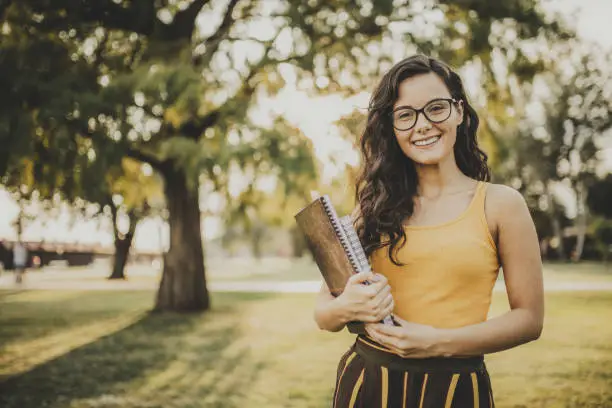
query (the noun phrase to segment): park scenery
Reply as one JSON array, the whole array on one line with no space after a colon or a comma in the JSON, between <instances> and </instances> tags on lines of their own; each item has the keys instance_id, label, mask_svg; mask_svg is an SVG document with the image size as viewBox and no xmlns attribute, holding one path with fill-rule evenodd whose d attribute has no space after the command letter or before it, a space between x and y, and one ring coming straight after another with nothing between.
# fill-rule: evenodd
<instances>
[{"instance_id":1,"label":"park scenery","mask_svg":"<svg viewBox=\"0 0 612 408\"><path fill-rule=\"evenodd\" d=\"M359 140L367 114L369 97L379 78L395 63L418 52L439 58L458 70L479 117L478 142L488 157L493 182L513 187L523 195L537 230L543 266L546 313L541 338L520 347L486 356L497 408L612 408L612 54L611 3L595 0L469 0L166 0L144 1L114 0L0 0L0 408L65 408L331 407L338 360L356 338L345 330L335 333L319 330L312 314L322 278L293 216L317 195L327 194L341 216L355 209L355 180L360 168ZM510 310L502 270L495 285L489 318Z\"/></svg>"}]
</instances>

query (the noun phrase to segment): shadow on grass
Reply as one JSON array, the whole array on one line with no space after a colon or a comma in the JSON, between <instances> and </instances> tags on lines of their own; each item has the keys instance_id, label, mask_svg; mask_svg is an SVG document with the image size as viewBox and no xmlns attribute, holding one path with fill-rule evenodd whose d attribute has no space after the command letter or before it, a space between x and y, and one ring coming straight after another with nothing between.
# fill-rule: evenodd
<instances>
[{"instance_id":1,"label":"shadow on grass","mask_svg":"<svg viewBox=\"0 0 612 408\"><path fill-rule=\"evenodd\" d=\"M0 300L4 300L9 298L11 296L18 294L22 292L22 290L14 289L4 289L0 290Z\"/></svg>"},{"instance_id":2,"label":"shadow on grass","mask_svg":"<svg viewBox=\"0 0 612 408\"><path fill-rule=\"evenodd\" d=\"M0 291L0 307L2 311L0 315L0 345L29 340L76 327L81 327L90 323L116 317L130 310L145 310L150 307L154 294L146 292L126 292L111 294L99 291L45 291L17 290L15 291Z\"/></svg>"},{"instance_id":3,"label":"shadow on grass","mask_svg":"<svg viewBox=\"0 0 612 408\"><path fill-rule=\"evenodd\" d=\"M0 408L26 408L80 406L129 407L183 407L200 406L204 399L208 401L207 406L238 407L238 400L249 392L249 386L266 365L250 356L249 348L234 342L242 337L239 326L239 309L250 301L263 299L275 295L249 294L215 294L215 310L206 314L162 314L150 313L131 325L38 366L31 370L0 382Z\"/></svg>"}]
</instances>

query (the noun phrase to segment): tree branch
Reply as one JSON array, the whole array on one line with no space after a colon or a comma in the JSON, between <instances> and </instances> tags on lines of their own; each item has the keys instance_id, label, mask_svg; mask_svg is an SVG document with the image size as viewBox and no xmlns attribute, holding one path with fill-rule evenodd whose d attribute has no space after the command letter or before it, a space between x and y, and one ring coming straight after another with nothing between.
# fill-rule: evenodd
<instances>
[{"instance_id":1,"label":"tree branch","mask_svg":"<svg viewBox=\"0 0 612 408\"><path fill-rule=\"evenodd\" d=\"M52 27L56 23L70 24L75 20L82 22L98 22L106 28L111 29L118 29L145 35L152 35L157 19L153 1L145 2L130 2L127 7L112 0L82 0L77 2L70 0L55 0L51 2L37 2L31 6L34 11L44 14L45 18L40 25ZM60 11L64 12L69 9L67 17L60 17Z\"/></svg>"},{"instance_id":2,"label":"tree branch","mask_svg":"<svg viewBox=\"0 0 612 408\"><path fill-rule=\"evenodd\" d=\"M239 0L230 0L221 23L215 33L202 42L204 43L206 49L205 54L198 58L198 64L207 66L218 49L221 42L227 35L232 25L235 20L232 16L234 10Z\"/></svg>"},{"instance_id":3,"label":"tree branch","mask_svg":"<svg viewBox=\"0 0 612 408\"><path fill-rule=\"evenodd\" d=\"M126 151L126 155L131 158L148 164L155 169L162 172L165 168L166 163L160 160L156 157L151 154L142 151L138 149L132 147L128 147Z\"/></svg>"},{"instance_id":4,"label":"tree branch","mask_svg":"<svg viewBox=\"0 0 612 408\"><path fill-rule=\"evenodd\" d=\"M4 14L6 9L11 5L12 1L10 0L0 0L0 20L4 19Z\"/></svg>"},{"instance_id":5,"label":"tree branch","mask_svg":"<svg viewBox=\"0 0 612 408\"><path fill-rule=\"evenodd\" d=\"M219 117L221 108L217 108L203 116L187 122L183 123L178 130L179 135L184 136L190 139L197 141L207 128L211 127L215 124Z\"/></svg>"},{"instance_id":6,"label":"tree branch","mask_svg":"<svg viewBox=\"0 0 612 408\"><path fill-rule=\"evenodd\" d=\"M171 39L177 40L180 39L190 39L192 35L195 25L195 21L201 10L210 0L195 0L184 10L177 12L169 28Z\"/></svg>"},{"instance_id":7,"label":"tree branch","mask_svg":"<svg viewBox=\"0 0 612 408\"><path fill-rule=\"evenodd\" d=\"M165 168L167 163L159 159L153 155L142 151L132 146L126 146L126 156L142 162L147 163L157 170L162 172ZM79 135L85 138L93 140L95 133L86 126L82 126L77 129L78 135Z\"/></svg>"}]
</instances>

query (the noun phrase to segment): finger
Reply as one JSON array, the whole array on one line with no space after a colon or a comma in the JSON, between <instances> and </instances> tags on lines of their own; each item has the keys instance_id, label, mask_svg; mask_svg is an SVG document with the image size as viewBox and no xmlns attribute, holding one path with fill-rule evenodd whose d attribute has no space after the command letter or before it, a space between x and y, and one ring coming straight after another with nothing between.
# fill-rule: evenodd
<instances>
[{"instance_id":1,"label":"finger","mask_svg":"<svg viewBox=\"0 0 612 408\"><path fill-rule=\"evenodd\" d=\"M372 283L381 282L387 283L388 282L387 278L383 275L378 273L374 273L372 278L371 281Z\"/></svg>"},{"instance_id":2,"label":"finger","mask_svg":"<svg viewBox=\"0 0 612 408\"><path fill-rule=\"evenodd\" d=\"M376 318L377 318L379 322L386 317L390 315L393 310L393 307L394 303L392 298L387 297L383 301L383 302L376 307L374 309L374 314Z\"/></svg>"},{"instance_id":3,"label":"finger","mask_svg":"<svg viewBox=\"0 0 612 408\"><path fill-rule=\"evenodd\" d=\"M373 313L368 313L359 320L363 321L365 323L375 324L379 324L382 319L378 315L378 313L371 314Z\"/></svg>"},{"instance_id":4,"label":"finger","mask_svg":"<svg viewBox=\"0 0 612 408\"><path fill-rule=\"evenodd\" d=\"M394 302L393 296L389 293L384 297L380 304L380 305L382 309L386 309L388 306Z\"/></svg>"},{"instance_id":5,"label":"finger","mask_svg":"<svg viewBox=\"0 0 612 408\"><path fill-rule=\"evenodd\" d=\"M378 291L382 290L385 286L388 286L388 282L387 278L382 275L376 275L382 277L377 281L372 283L372 286L376 288L377 292Z\"/></svg>"},{"instance_id":6,"label":"finger","mask_svg":"<svg viewBox=\"0 0 612 408\"><path fill-rule=\"evenodd\" d=\"M381 320L392 314L394 307L394 303L392 299L391 302L386 306L378 317Z\"/></svg>"},{"instance_id":7,"label":"finger","mask_svg":"<svg viewBox=\"0 0 612 408\"><path fill-rule=\"evenodd\" d=\"M394 315L393 318L400 326L408 325L410 323L396 315Z\"/></svg>"},{"instance_id":8,"label":"finger","mask_svg":"<svg viewBox=\"0 0 612 408\"><path fill-rule=\"evenodd\" d=\"M373 307L374 303L373 299L377 296L377 292L375 288L371 286L361 285L357 285L355 288L356 291L360 293L365 297L364 301L372 302L371 307Z\"/></svg>"},{"instance_id":9,"label":"finger","mask_svg":"<svg viewBox=\"0 0 612 408\"><path fill-rule=\"evenodd\" d=\"M377 325L371 327L369 332L374 340L379 343L387 347L392 350L401 351L399 347L398 340L395 338L387 335L383 333L378 329Z\"/></svg>"},{"instance_id":10,"label":"finger","mask_svg":"<svg viewBox=\"0 0 612 408\"><path fill-rule=\"evenodd\" d=\"M365 323L364 326L365 330L369 337L374 338L375 335L374 330L372 327L372 323Z\"/></svg>"},{"instance_id":11,"label":"finger","mask_svg":"<svg viewBox=\"0 0 612 408\"><path fill-rule=\"evenodd\" d=\"M403 337L403 329L400 327L388 325L380 323L375 326L375 330L380 333L380 334L385 336L394 338L399 339Z\"/></svg>"},{"instance_id":12,"label":"finger","mask_svg":"<svg viewBox=\"0 0 612 408\"><path fill-rule=\"evenodd\" d=\"M374 275L372 272L360 272L349 277L347 283L354 284L360 284L368 281L372 279Z\"/></svg>"},{"instance_id":13,"label":"finger","mask_svg":"<svg viewBox=\"0 0 612 408\"><path fill-rule=\"evenodd\" d=\"M369 301L367 306L372 315L378 317L387 308L390 301L392 301L392 297L390 294L390 287L387 287L377 294Z\"/></svg>"},{"instance_id":14,"label":"finger","mask_svg":"<svg viewBox=\"0 0 612 408\"><path fill-rule=\"evenodd\" d=\"M395 346L389 343L388 343L384 336L375 328L378 326L378 323L366 323L364 326L367 333L370 338L390 349Z\"/></svg>"},{"instance_id":15,"label":"finger","mask_svg":"<svg viewBox=\"0 0 612 408\"><path fill-rule=\"evenodd\" d=\"M391 296L391 286L387 285L377 291L372 301L373 308L374 307L381 307L385 304L385 300L389 297Z\"/></svg>"}]
</instances>

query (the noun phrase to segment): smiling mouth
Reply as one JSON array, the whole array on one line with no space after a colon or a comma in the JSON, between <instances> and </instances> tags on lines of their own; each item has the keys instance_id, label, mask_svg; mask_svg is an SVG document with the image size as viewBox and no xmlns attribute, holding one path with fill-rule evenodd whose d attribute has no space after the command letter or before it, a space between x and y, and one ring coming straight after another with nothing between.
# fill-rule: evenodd
<instances>
[{"instance_id":1,"label":"smiling mouth","mask_svg":"<svg viewBox=\"0 0 612 408\"><path fill-rule=\"evenodd\" d=\"M441 137L441 135L436 135L438 136L433 136L426 139L416 140L418 141L413 141L412 144L418 147L425 147L430 146L436 143Z\"/></svg>"}]
</instances>

